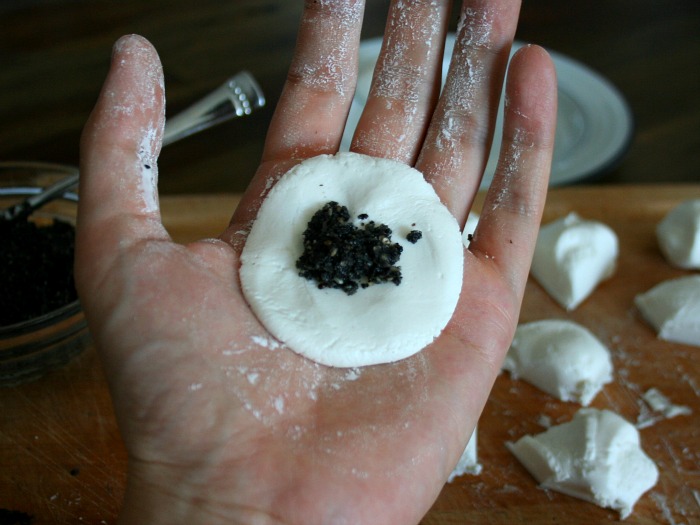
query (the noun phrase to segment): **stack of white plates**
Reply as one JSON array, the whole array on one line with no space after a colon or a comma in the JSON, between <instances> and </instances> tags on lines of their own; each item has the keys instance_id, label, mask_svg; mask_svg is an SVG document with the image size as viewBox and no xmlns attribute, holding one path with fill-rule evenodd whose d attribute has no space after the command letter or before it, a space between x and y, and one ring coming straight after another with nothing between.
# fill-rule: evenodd
<instances>
[{"instance_id":1,"label":"stack of white plates","mask_svg":"<svg viewBox=\"0 0 700 525\"><path fill-rule=\"evenodd\" d=\"M558 79L558 109L556 139L550 183L554 185L568 184L600 174L618 162L629 146L633 132L633 119L628 104L618 90L606 79L586 66L560 53L549 51L556 68ZM381 37L363 41L360 46L358 84L340 149L347 150L368 96L371 78L381 46ZM493 144L482 186L487 188L493 176L500 148L503 113L503 104L501 100ZM447 73L455 39L454 33L447 37L443 67L443 82ZM516 41L513 46L512 54L525 44Z\"/></svg>"}]
</instances>

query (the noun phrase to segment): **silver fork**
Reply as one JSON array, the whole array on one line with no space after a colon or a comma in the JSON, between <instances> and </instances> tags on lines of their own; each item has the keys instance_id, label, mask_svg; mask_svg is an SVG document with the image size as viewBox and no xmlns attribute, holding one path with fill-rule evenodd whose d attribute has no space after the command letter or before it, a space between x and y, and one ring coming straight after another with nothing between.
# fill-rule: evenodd
<instances>
[{"instance_id":1,"label":"silver fork","mask_svg":"<svg viewBox=\"0 0 700 525\"><path fill-rule=\"evenodd\" d=\"M248 115L265 105L265 98L261 89L252 75L246 71L242 71L229 79L222 85L186 109L166 121L163 138L163 146L170 144L188 136L236 117ZM76 172L20 202L2 211L2 218L9 221L27 217L35 210L61 195L78 183L80 175Z\"/></svg>"}]
</instances>

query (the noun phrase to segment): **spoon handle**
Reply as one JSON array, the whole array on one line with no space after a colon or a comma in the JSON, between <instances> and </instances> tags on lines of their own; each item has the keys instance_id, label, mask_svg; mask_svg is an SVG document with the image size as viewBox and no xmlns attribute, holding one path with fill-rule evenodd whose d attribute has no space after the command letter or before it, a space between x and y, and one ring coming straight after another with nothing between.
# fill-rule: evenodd
<instances>
[{"instance_id":1,"label":"spoon handle","mask_svg":"<svg viewBox=\"0 0 700 525\"><path fill-rule=\"evenodd\" d=\"M230 78L226 82L194 104L166 121L163 136L163 146L174 143L183 138L236 117L245 116L266 105L264 94L252 75L248 71L243 71ZM62 179L38 193L2 211L2 219L11 220L26 217L46 203L60 196L78 183L80 174L76 173Z\"/></svg>"}]
</instances>

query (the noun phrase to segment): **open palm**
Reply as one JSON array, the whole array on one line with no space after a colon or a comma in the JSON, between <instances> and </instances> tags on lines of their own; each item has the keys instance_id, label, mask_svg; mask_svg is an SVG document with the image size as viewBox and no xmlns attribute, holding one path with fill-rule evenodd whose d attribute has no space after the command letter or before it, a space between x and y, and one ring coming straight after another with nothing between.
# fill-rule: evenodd
<instances>
[{"instance_id":1,"label":"open palm","mask_svg":"<svg viewBox=\"0 0 700 525\"><path fill-rule=\"evenodd\" d=\"M354 89L362 4L359 0L306 2L294 62L271 126L261 166L227 228L219 237L183 246L172 243L160 220L155 183L164 114L162 72L155 50L141 37L125 37L116 44L110 73L83 136L76 267L79 292L110 383L119 426L129 453L129 471L122 523L187 523L390 524L417 523L429 508L460 455L482 409L514 331L544 200L554 135L556 84L551 63L543 50L531 46L520 51L510 64L502 151L496 176L465 262L464 284L457 310L443 334L421 353L397 363L348 370L323 367L300 357L269 335L247 306L238 281L239 254L263 196L279 176L303 158L337 151ZM371 93L353 141L352 150L414 164L434 186L443 201L463 224L483 172L519 6L511 0L465 1L452 67L443 92L439 97L442 54L450 2L393 2Z\"/></svg>"}]
</instances>

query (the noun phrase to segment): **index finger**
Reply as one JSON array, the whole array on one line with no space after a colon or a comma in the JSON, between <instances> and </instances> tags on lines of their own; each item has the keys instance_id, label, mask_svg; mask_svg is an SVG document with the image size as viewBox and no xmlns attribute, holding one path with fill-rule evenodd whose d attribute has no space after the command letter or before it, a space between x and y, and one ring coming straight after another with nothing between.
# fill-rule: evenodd
<instances>
[{"instance_id":1,"label":"index finger","mask_svg":"<svg viewBox=\"0 0 700 525\"><path fill-rule=\"evenodd\" d=\"M165 119L164 112L164 90L162 68L155 49L140 36L126 36L117 41L114 47L110 70L95 107L84 129L81 139L80 182L80 197L78 215L78 243L76 255L79 264L87 256L112 253L126 241L135 242L143 238L168 238L160 220L157 187L158 170L157 162ZM102 258L91 257L91 267L98 266Z\"/></svg>"},{"instance_id":2,"label":"index finger","mask_svg":"<svg viewBox=\"0 0 700 525\"><path fill-rule=\"evenodd\" d=\"M245 231L255 217L265 195L279 177L300 161L321 154L332 154L337 152L356 85L359 42L365 4L364 0L333 0L320 2L307 0L304 7L293 61L281 96L269 127L261 164L233 215L229 229L221 237L235 246L240 246L236 232Z\"/></svg>"}]
</instances>

